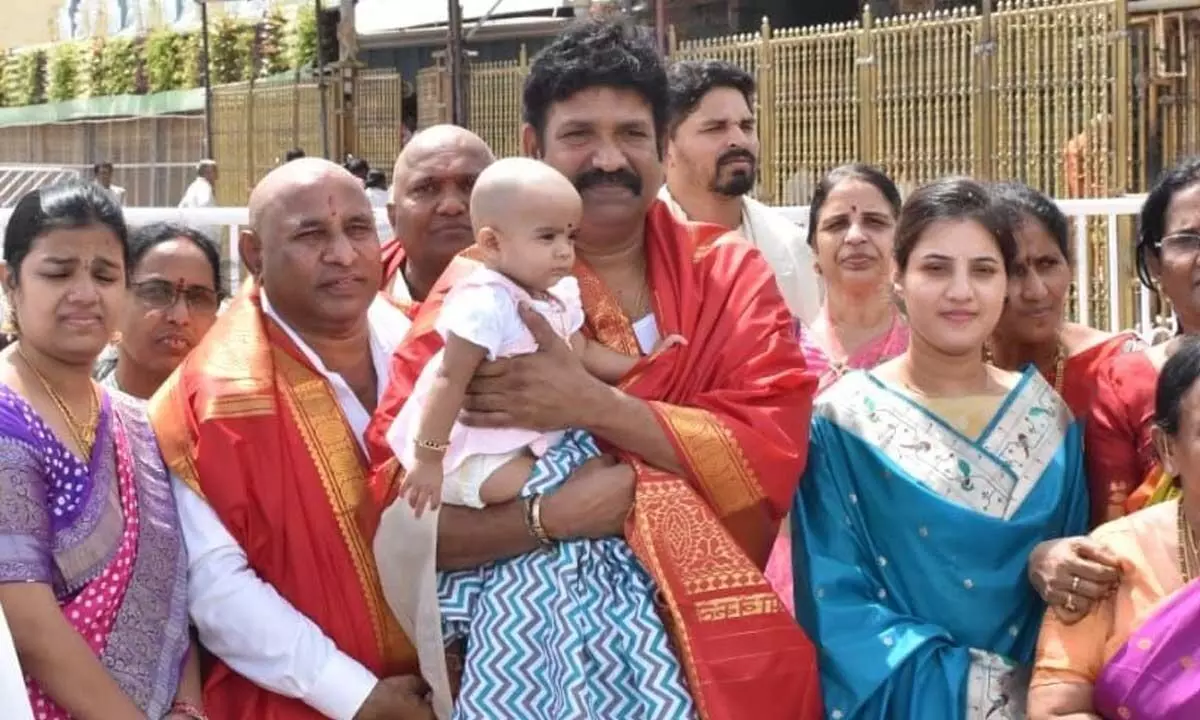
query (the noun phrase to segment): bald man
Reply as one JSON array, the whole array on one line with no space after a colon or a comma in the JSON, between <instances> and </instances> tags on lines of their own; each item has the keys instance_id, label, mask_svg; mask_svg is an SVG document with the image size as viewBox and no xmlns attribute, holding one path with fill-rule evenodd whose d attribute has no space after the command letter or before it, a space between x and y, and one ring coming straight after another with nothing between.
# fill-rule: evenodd
<instances>
[{"instance_id":1,"label":"bald man","mask_svg":"<svg viewBox=\"0 0 1200 720\"><path fill-rule=\"evenodd\" d=\"M481 138L468 130L454 125L437 125L415 134L399 155L394 169L392 195L388 205L389 218L397 236L383 250L383 290L412 316L454 255L474 243L469 213L469 200L474 183L479 174L495 160L492 152Z\"/></svg>"},{"instance_id":2,"label":"bald man","mask_svg":"<svg viewBox=\"0 0 1200 720\"><path fill-rule=\"evenodd\" d=\"M344 720L432 718L413 650L383 601L371 551L372 511L367 495L362 434L386 384L390 355L410 324L406 317L379 294L380 252L370 205L361 183L337 164L307 157L276 168L252 191L249 229L240 236L240 250L253 277L250 287L236 298L211 331L151 401L151 418L170 469L189 554L189 607L202 643L218 660L205 685L205 706L212 717L227 720L297 720L326 717Z\"/></svg>"}]
</instances>

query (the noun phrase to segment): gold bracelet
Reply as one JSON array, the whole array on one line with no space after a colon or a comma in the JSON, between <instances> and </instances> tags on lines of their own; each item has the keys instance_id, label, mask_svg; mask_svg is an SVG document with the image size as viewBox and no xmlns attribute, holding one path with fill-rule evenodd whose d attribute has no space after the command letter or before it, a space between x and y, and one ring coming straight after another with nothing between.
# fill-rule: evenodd
<instances>
[{"instance_id":1,"label":"gold bracelet","mask_svg":"<svg viewBox=\"0 0 1200 720\"><path fill-rule=\"evenodd\" d=\"M553 546L553 540L546 531L541 516L541 504L544 496L540 493L535 495L531 507L531 518L534 534L540 543L546 546Z\"/></svg>"},{"instance_id":2,"label":"gold bracelet","mask_svg":"<svg viewBox=\"0 0 1200 720\"><path fill-rule=\"evenodd\" d=\"M438 453L445 453L450 447L450 442L442 442L426 440L418 440L414 442L416 447Z\"/></svg>"},{"instance_id":3,"label":"gold bracelet","mask_svg":"<svg viewBox=\"0 0 1200 720\"><path fill-rule=\"evenodd\" d=\"M539 493L525 498L525 518L528 531L543 548L553 547L553 541L545 531L541 518L541 501L543 496Z\"/></svg>"}]
</instances>

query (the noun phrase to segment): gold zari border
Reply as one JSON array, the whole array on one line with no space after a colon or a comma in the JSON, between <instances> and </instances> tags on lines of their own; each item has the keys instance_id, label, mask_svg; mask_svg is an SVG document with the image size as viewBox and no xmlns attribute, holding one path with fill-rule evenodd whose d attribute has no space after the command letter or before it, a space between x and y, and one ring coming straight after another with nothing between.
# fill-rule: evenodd
<instances>
[{"instance_id":1,"label":"gold zari border","mask_svg":"<svg viewBox=\"0 0 1200 720\"><path fill-rule=\"evenodd\" d=\"M284 398L321 479L359 578L382 656L388 665L402 657L405 651L398 639L405 636L384 602L381 585L372 553L357 524L357 510L365 499L366 476L356 442L326 381L313 373L281 349L276 348L274 354L276 365L283 377Z\"/></svg>"},{"instance_id":2,"label":"gold zari border","mask_svg":"<svg viewBox=\"0 0 1200 720\"><path fill-rule=\"evenodd\" d=\"M686 460L695 477L712 499L715 509L720 516L725 517L760 503L763 497L756 475L746 459L733 433L709 411L652 401L651 406L664 420L678 447L682 449Z\"/></svg>"}]
</instances>

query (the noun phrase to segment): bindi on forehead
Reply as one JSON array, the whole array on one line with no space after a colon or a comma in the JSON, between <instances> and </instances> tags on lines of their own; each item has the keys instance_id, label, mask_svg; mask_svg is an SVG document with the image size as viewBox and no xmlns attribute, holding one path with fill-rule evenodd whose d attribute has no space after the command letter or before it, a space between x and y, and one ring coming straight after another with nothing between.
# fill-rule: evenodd
<instances>
[{"instance_id":1,"label":"bindi on forehead","mask_svg":"<svg viewBox=\"0 0 1200 720\"><path fill-rule=\"evenodd\" d=\"M338 212L336 200L332 193L327 196L327 208L329 213L331 217L335 218L338 216Z\"/></svg>"}]
</instances>

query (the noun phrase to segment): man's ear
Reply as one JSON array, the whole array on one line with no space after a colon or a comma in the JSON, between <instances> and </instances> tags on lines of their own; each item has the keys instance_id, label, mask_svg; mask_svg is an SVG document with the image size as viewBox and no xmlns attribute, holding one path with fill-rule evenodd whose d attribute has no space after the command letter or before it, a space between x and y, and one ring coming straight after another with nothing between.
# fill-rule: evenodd
<instances>
[{"instance_id":1,"label":"man's ear","mask_svg":"<svg viewBox=\"0 0 1200 720\"><path fill-rule=\"evenodd\" d=\"M391 200L389 200L386 205L386 211L389 224L392 230L393 237L398 235L396 209L396 204ZM389 241L392 238L388 238Z\"/></svg>"},{"instance_id":2,"label":"man's ear","mask_svg":"<svg viewBox=\"0 0 1200 720\"><path fill-rule=\"evenodd\" d=\"M534 127L528 123L524 123L522 127L522 151L525 156L536 159L542 159L543 154L538 133Z\"/></svg>"},{"instance_id":3,"label":"man's ear","mask_svg":"<svg viewBox=\"0 0 1200 720\"><path fill-rule=\"evenodd\" d=\"M1151 439L1165 473L1169 476L1174 477L1178 475L1178 469L1175 462L1173 444L1169 435L1158 424L1153 424L1151 428Z\"/></svg>"},{"instance_id":4,"label":"man's ear","mask_svg":"<svg viewBox=\"0 0 1200 720\"><path fill-rule=\"evenodd\" d=\"M261 278L262 264L262 245L261 240L253 230L243 229L239 235L238 242L239 254L251 275L257 279Z\"/></svg>"}]
</instances>

